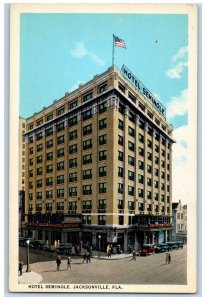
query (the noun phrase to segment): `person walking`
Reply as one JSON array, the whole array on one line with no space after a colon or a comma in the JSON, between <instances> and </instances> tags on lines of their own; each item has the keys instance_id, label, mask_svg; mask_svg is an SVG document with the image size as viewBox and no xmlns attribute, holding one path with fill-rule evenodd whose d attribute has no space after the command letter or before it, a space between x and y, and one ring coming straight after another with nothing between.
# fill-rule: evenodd
<instances>
[{"instance_id":1,"label":"person walking","mask_svg":"<svg viewBox=\"0 0 206 300\"><path fill-rule=\"evenodd\" d=\"M68 255L67 260L67 271L70 267L71 270L71 259Z\"/></svg>"},{"instance_id":2,"label":"person walking","mask_svg":"<svg viewBox=\"0 0 206 300\"><path fill-rule=\"evenodd\" d=\"M61 270L60 269L61 261L61 257L59 256L57 256L56 261L57 267L57 271Z\"/></svg>"},{"instance_id":3,"label":"person walking","mask_svg":"<svg viewBox=\"0 0 206 300\"><path fill-rule=\"evenodd\" d=\"M168 254L168 262L170 265L171 261L171 256L169 252Z\"/></svg>"},{"instance_id":4,"label":"person walking","mask_svg":"<svg viewBox=\"0 0 206 300\"><path fill-rule=\"evenodd\" d=\"M169 262L169 253L166 252L165 263L166 264L170 263Z\"/></svg>"},{"instance_id":5,"label":"person walking","mask_svg":"<svg viewBox=\"0 0 206 300\"><path fill-rule=\"evenodd\" d=\"M84 261L87 261L87 254L85 250L83 254L83 259L82 263L84 263Z\"/></svg>"},{"instance_id":6,"label":"person walking","mask_svg":"<svg viewBox=\"0 0 206 300\"><path fill-rule=\"evenodd\" d=\"M136 253L134 249L132 252L132 260L136 261Z\"/></svg>"},{"instance_id":7,"label":"person walking","mask_svg":"<svg viewBox=\"0 0 206 300\"><path fill-rule=\"evenodd\" d=\"M22 276L23 264L23 262L21 261L19 261L19 270L20 276Z\"/></svg>"},{"instance_id":8,"label":"person walking","mask_svg":"<svg viewBox=\"0 0 206 300\"><path fill-rule=\"evenodd\" d=\"M86 262L89 263L87 262L91 263L90 256L90 252L88 251L86 255Z\"/></svg>"}]
</instances>

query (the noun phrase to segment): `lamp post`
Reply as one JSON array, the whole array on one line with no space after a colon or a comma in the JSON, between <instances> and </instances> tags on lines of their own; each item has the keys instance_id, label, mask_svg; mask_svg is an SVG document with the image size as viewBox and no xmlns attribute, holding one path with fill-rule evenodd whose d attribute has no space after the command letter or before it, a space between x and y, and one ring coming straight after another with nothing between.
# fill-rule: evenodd
<instances>
[{"instance_id":1,"label":"lamp post","mask_svg":"<svg viewBox=\"0 0 206 300\"><path fill-rule=\"evenodd\" d=\"M101 235L98 236L99 244L98 251L99 249L98 254L98 258L100 258L100 245Z\"/></svg>"},{"instance_id":2,"label":"lamp post","mask_svg":"<svg viewBox=\"0 0 206 300\"><path fill-rule=\"evenodd\" d=\"M29 248L30 240L28 240L26 241L27 247L27 267L26 272L31 272L29 262Z\"/></svg>"}]
</instances>

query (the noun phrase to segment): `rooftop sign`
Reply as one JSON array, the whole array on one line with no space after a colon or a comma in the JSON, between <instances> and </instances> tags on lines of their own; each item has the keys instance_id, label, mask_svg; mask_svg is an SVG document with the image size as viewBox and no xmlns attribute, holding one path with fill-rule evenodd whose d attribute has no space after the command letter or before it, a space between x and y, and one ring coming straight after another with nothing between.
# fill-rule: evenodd
<instances>
[{"instance_id":1,"label":"rooftop sign","mask_svg":"<svg viewBox=\"0 0 206 300\"><path fill-rule=\"evenodd\" d=\"M140 92L142 96L143 96L153 105L156 110L166 118L166 109L154 95L148 90L134 74L124 65L123 64L121 71L122 75Z\"/></svg>"}]
</instances>

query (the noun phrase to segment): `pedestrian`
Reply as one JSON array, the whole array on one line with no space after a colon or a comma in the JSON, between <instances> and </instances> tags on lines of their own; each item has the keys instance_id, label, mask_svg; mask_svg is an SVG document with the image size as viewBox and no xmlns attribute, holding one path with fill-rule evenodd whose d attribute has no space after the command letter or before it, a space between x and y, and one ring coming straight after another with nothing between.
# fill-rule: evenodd
<instances>
[{"instance_id":1,"label":"pedestrian","mask_svg":"<svg viewBox=\"0 0 206 300\"><path fill-rule=\"evenodd\" d=\"M58 272L60 269L61 261L61 257L59 256L57 256L56 260L57 268Z\"/></svg>"},{"instance_id":2,"label":"pedestrian","mask_svg":"<svg viewBox=\"0 0 206 300\"><path fill-rule=\"evenodd\" d=\"M169 253L166 252L165 263L168 264L169 262Z\"/></svg>"},{"instance_id":3,"label":"pedestrian","mask_svg":"<svg viewBox=\"0 0 206 300\"><path fill-rule=\"evenodd\" d=\"M19 261L19 270L20 276L22 276L23 264L23 262L21 261Z\"/></svg>"},{"instance_id":4,"label":"pedestrian","mask_svg":"<svg viewBox=\"0 0 206 300\"><path fill-rule=\"evenodd\" d=\"M86 262L89 263L87 262L91 263L90 256L90 252L88 251L86 255Z\"/></svg>"},{"instance_id":5,"label":"pedestrian","mask_svg":"<svg viewBox=\"0 0 206 300\"><path fill-rule=\"evenodd\" d=\"M171 256L169 252L168 254L168 262L170 265L171 261Z\"/></svg>"},{"instance_id":6,"label":"pedestrian","mask_svg":"<svg viewBox=\"0 0 206 300\"><path fill-rule=\"evenodd\" d=\"M107 254L108 258L111 257L111 248L109 244L108 243L107 250Z\"/></svg>"},{"instance_id":7,"label":"pedestrian","mask_svg":"<svg viewBox=\"0 0 206 300\"><path fill-rule=\"evenodd\" d=\"M132 260L136 261L136 253L134 249L132 252Z\"/></svg>"},{"instance_id":8,"label":"pedestrian","mask_svg":"<svg viewBox=\"0 0 206 300\"><path fill-rule=\"evenodd\" d=\"M87 261L87 254L85 250L83 254L83 259L82 263L84 263L84 261Z\"/></svg>"},{"instance_id":9,"label":"pedestrian","mask_svg":"<svg viewBox=\"0 0 206 300\"><path fill-rule=\"evenodd\" d=\"M71 270L71 258L69 257L67 257L67 271L70 267Z\"/></svg>"}]
</instances>

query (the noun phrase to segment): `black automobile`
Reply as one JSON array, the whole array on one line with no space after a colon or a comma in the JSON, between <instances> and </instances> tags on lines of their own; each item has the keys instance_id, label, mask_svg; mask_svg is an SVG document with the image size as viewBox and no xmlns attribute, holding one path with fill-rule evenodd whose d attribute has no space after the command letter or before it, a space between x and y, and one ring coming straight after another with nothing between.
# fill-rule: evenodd
<instances>
[{"instance_id":1,"label":"black automobile","mask_svg":"<svg viewBox=\"0 0 206 300\"><path fill-rule=\"evenodd\" d=\"M169 249L168 245L163 243L164 244L159 244L155 247L154 251L156 252L154 253L163 253L169 251Z\"/></svg>"},{"instance_id":2,"label":"black automobile","mask_svg":"<svg viewBox=\"0 0 206 300\"><path fill-rule=\"evenodd\" d=\"M45 245L45 241L43 240L37 240L33 241L30 243L33 247L34 249L43 250L44 250Z\"/></svg>"},{"instance_id":3,"label":"black automobile","mask_svg":"<svg viewBox=\"0 0 206 300\"><path fill-rule=\"evenodd\" d=\"M59 247L57 247L56 252L58 254L64 254L71 255L72 251L72 244L68 243L61 243Z\"/></svg>"}]
</instances>

